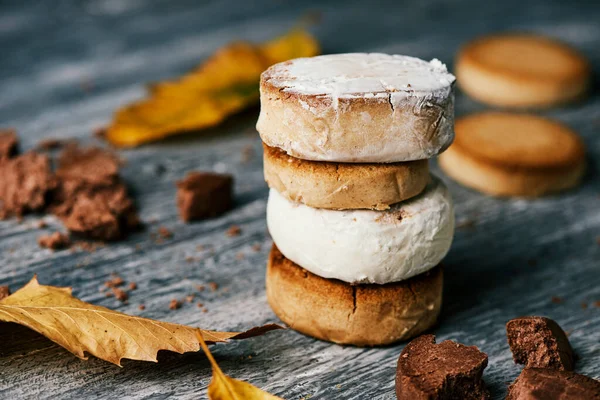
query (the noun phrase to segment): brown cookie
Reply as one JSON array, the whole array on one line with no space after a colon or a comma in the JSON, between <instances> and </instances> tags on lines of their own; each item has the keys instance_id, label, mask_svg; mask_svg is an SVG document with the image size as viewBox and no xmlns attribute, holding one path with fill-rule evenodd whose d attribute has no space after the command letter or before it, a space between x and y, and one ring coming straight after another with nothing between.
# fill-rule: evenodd
<instances>
[{"instance_id":1,"label":"brown cookie","mask_svg":"<svg viewBox=\"0 0 600 400\"><path fill-rule=\"evenodd\" d=\"M224 213L232 208L233 200L233 177L229 175L204 172L191 172L184 179L177 182L177 204L180 217L184 222L212 217L215 217Z\"/></svg>"},{"instance_id":2,"label":"brown cookie","mask_svg":"<svg viewBox=\"0 0 600 400\"><path fill-rule=\"evenodd\" d=\"M443 276L442 270L439 266L425 273L401 282L383 285L373 284L352 285L338 280L322 278L307 271L284 257L274 244L267 263L266 284L267 300L277 316L294 330L319 339L342 344L350 344L358 346L371 346L384 345L411 338L430 328L436 321L440 310L442 298Z\"/></svg>"},{"instance_id":3,"label":"brown cookie","mask_svg":"<svg viewBox=\"0 0 600 400\"><path fill-rule=\"evenodd\" d=\"M391 205L408 199L417 195L423 191L430 179L427 160L383 164L369 163L360 164L308 161L290 156L283 150L264 144L264 175L269 187L275 189L291 201L300 202L315 208L338 209L367 209L386 210Z\"/></svg>"},{"instance_id":4,"label":"brown cookie","mask_svg":"<svg viewBox=\"0 0 600 400\"><path fill-rule=\"evenodd\" d=\"M506 400L595 400L600 399L600 382L594 379L573 372L548 369L530 368L525 368L516 380L510 386Z\"/></svg>"},{"instance_id":5,"label":"brown cookie","mask_svg":"<svg viewBox=\"0 0 600 400\"><path fill-rule=\"evenodd\" d=\"M493 105L519 108L530 107L547 107L576 100L584 95L589 86L591 78L591 66L582 54L565 44L543 36L520 34L507 34L484 37L474 40L462 48L458 55L456 63L456 72L459 84L462 90L479 101Z\"/></svg>"},{"instance_id":6,"label":"brown cookie","mask_svg":"<svg viewBox=\"0 0 600 400\"><path fill-rule=\"evenodd\" d=\"M535 197L571 188L580 183L585 169L585 147L579 136L562 123L533 115L498 112L485 112L460 118L456 122L456 136L454 144L439 157L440 166L450 177L467 186L491 195Z\"/></svg>"},{"instance_id":7,"label":"brown cookie","mask_svg":"<svg viewBox=\"0 0 600 400\"><path fill-rule=\"evenodd\" d=\"M509 345L512 352L515 363L523 364L527 367L546 368L571 371L574 365L575 356L566 335L559 325L554 321L548 318L542 317L531 316L518 318L509 321L506 325L507 336Z\"/></svg>"},{"instance_id":8,"label":"brown cookie","mask_svg":"<svg viewBox=\"0 0 600 400\"><path fill-rule=\"evenodd\" d=\"M487 355L474 346L468 346L447 340L436 345L435 335L423 335L411 341L403 350L398 360L396 379L396 392L398 400L476 400L489 399L489 394L482 379L483 371L488 363Z\"/></svg>"}]
</instances>

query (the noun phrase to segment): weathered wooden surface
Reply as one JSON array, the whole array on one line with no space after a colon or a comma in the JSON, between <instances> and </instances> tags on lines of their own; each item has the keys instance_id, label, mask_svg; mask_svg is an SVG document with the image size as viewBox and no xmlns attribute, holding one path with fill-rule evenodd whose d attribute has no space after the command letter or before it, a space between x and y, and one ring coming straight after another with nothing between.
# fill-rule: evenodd
<instances>
[{"instance_id":1,"label":"weathered wooden surface","mask_svg":"<svg viewBox=\"0 0 600 400\"><path fill-rule=\"evenodd\" d=\"M171 77L189 69L221 45L238 38L264 40L283 32L308 10L322 11L322 22L313 28L327 52L376 51L407 54L451 62L459 44L486 31L531 30L558 37L582 49L600 70L600 2L507 1L487 3L471 0L448 2L429 0L407 5L397 2L372 4L364 1L309 2L299 5L278 1L159 1L105 0L78 2L3 2L0 6L0 125L17 127L25 148L31 148L42 137L78 137L91 142L91 130L106 123L115 108L142 95L144 82ZM17 289L37 273L42 283L72 287L81 299L129 313L215 329L244 329L276 319L264 300L264 264L270 244L264 218L267 189L262 179L259 140L253 128L257 112L252 110L211 131L208 140L188 136L122 153L129 161L123 172L134 192L148 230L93 253L40 250L35 242L41 231L32 228L38 217L0 223L0 283ZM572 125L583 136L589 149L590 171L583 187L563 195L535 201L491 199L449 182L455 200L458 221L473 221L475 226L459 228L447 261L445 303L439 327L434 330L438 337L477 345L490 356L485 378L496 398L502 398L507 384L519 374L505 342L504 324L508 319L525 313L552 316L570 333L573 346L580 356L577 371L600 378L600 309L591 305L600 295L600 187L597 165L600 154L600 99L596 90L586 103L545 113ZM0 324L0 398L204 398L211 370L203 354L161 354L159 364L126 361L124 370L98 360L81 361L50 342L24 330ZM395 363L403 345L380 349L356 349L316 341L289 330L213 348L224 371L286 398L339 399L394 398ZM174 200L174 181L192 169L230 171L236 175L237 204L234 211L219 219L186 225L178 221ZM113 271L138 285L127 306L106 297L97 290ZM197 297L209 308L206 314L190 303L175 312L168 309L169 300L195 292L195 285L213 280L221 286L218 292L205 291ZM174 238L158 246L148 235L162 225L174 230ZM461 95L457 96L457 115L484 108ZM214 245L214 254L205 250L201 261L186 263L186 256L198 256L197 244ZM231 238L224 234L232 223L242 226L242 236ZM241 151L250 144L256 155L245 163ZM61 223L47 218L50 231ZM552 295L565 299L560 305L551 302ZM251 249L256 242L263 245L259 253Z\"/></svg>"}]
</instances>

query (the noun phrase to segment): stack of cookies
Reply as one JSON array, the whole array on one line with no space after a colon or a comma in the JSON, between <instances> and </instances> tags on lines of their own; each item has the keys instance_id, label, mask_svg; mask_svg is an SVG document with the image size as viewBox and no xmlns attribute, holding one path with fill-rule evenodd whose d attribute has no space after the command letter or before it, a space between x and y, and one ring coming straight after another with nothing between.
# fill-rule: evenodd
<instances>
[{"instance_id":1,"label":"stack of cookies","mask_svg":"<svg viewBox=\"0 0 600 400\"><path fill-rule=\"evenodd\" d=\"M265 178L271 189L267 209L267 223L274 242L267 266L267 298L275 313L293 329L323 340L363 346L382 345L411 338L435 324L441 306L443 278L439 264L450 248L454 230L453 206L448 190L440 180L430 175L427 160L445 150L453 140L454 103L453 88L455 79L438 59L428 62L411 57L381 54L339 54L292 60L272 66L261 75L261 111L257 127L263 141Z\"/></svg>"}]
</instances>

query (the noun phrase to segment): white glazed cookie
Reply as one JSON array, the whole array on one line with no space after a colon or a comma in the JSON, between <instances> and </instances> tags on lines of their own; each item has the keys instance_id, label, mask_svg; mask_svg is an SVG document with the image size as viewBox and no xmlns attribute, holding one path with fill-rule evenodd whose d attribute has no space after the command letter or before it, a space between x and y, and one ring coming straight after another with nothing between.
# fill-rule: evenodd
<instances>
[{"instance_id":1,"label":"white glazed cookie","mask_svg":"<svg viewBox=\"0 0 600 400\"><path fill-rule=\"evenodd\" d=\"M359 210L349 210L343 211L312 208L302 204L291 202L276 191L271 189L267 209L267 224L273 240L284 256L308 271L324 278L338 279L350 283L372 283L383 284L405 280L429 270L438 264L448 252L453 238L454 226L453 206L447 187L438 179L432 176L432 181L422 194L407 201L394 205L387 211Z\"/></svg>"},{"instance_id":2,"label":"white glazed cookie","mask_svg":"<svg viewBox=\"0 0 600 400\"><path fill-rule=\"evenodd\" d=\"M269 146L281 148L292 156L306 160L348 162L399 162L431 158L446 149L453 140L454 77L441 62L435 59L430 62L407 56L379 54L351 53L297 59L274 65L261 75L261 112L256 126L263 141Z\"/></svg>"}]
</instances>

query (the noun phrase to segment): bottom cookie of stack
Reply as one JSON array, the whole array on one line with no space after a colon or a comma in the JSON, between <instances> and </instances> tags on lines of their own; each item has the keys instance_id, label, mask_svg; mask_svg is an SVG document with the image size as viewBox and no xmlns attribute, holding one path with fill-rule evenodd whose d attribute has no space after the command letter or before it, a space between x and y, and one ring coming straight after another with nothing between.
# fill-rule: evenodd
<instances>
[{"instance_id":1,"label":"bottom cookie of stack","mask_svg":"<svg viewBox=\"0 0 600 400\"><path fill-rule=\"evenodd\" d=\"M442 301L443 277L442 267L438 266L426 272L400 282L387 284L351 284L335 279L325 279L306 270L289 260L273 245L267 265L266 288L268 302L279 318L293 329L316 338L341 344L350 344L360 346L371 346L384 345L411 338L425 331L434 325L439 314Z\"/></svg>"}]
</instances>

